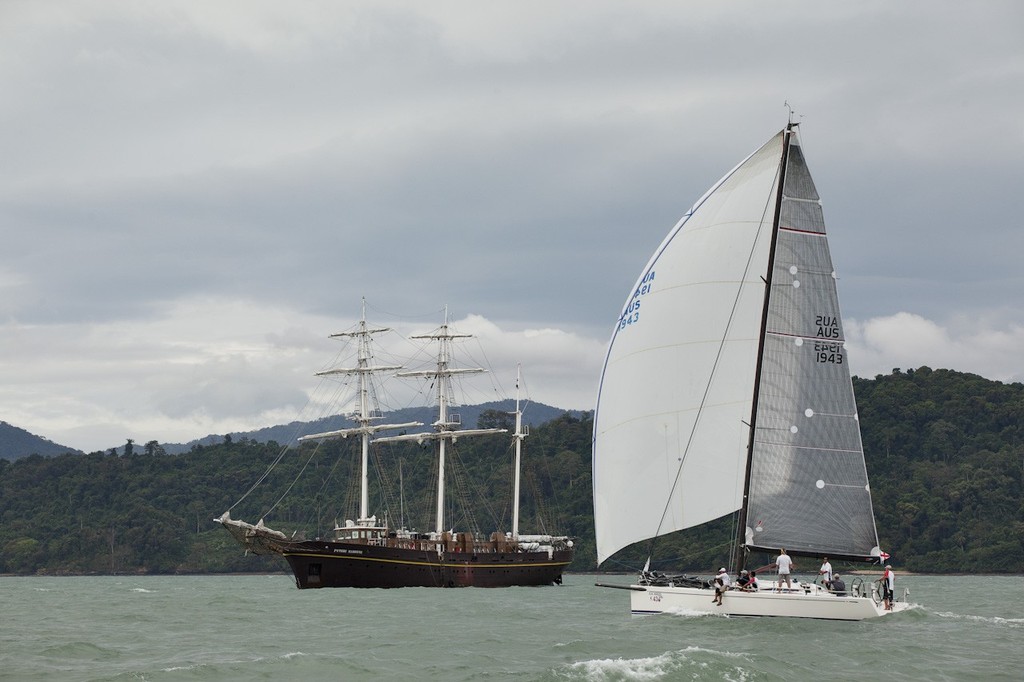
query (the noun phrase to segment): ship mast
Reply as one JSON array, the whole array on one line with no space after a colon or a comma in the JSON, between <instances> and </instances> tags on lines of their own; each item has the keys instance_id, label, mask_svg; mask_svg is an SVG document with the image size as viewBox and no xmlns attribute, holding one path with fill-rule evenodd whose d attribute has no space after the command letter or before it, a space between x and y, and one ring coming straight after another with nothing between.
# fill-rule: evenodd
<instances>
[{"instance_id":1,"label":"ship mast","mask_svg":"<svg viewBox=\"0 0 1024 682\"><path fill-rule=\"evenodd\" d=\"M383 418L377 403L376 385L373 379L373 374L398 371L402 366L372 365L371 341L374 334L390 331L390 328L370 328L366 321L366 300L362 300L362 316L356 331L331 334L329 338L351 338L357 341L357 366L353 368L334 368L316 373L316 376L345 375L356 377L358 397L356 412L348 417L359 425L352 428L300 436L299 441L345 438L358 433L361 437L361 492L359 524L364 525L370 523L368 487L369 450L370 436L380 431L422 426L422 422L411 422L400 424L372 424Z\"/></svg>"},{"instance_id":2,"label":"ship mast","mask_svg":"<svg viewBox=\"0 0 1024 682\"><path fill-rule=\"evenodd\" d=\"M520 396L519 392L520 382L520 366L517 366L516 391L515 430L513 436L515 443L514 483L513 504L512 538L518 541L519 533L519 513L521 462L521 454L522 442L528 435L528 426L525 432L522 426L522 412L520 408Z\"/></svg>"},{"instance_id":3,"label":"ship mast","mask_svg":"<svg viewBox=\"0 0 1024 682\"><path fill-rule=\"evenodd\" d=\"M732 560L737 575L744 568L746 556L746 548L745 533L747 521L747 511L757 419L764 351L776 251L778 239L780 219L786 183L791 138L798 124L792 123L792 113L783 140L778 175L769 254L766 272L763 277L764 285L764 292L753 388L753 395L746 458L742 504L737 517L737 527Z\"/></svg>"},{"instance_id":4,"label":"ship mast","mask_svg":"<svg viewBox=\"0 0 1024 682\"><path fill-rule=\"evenodd\" d=\"M436 514L436 531L439 535L445 532L444 504L445 490L446 446L449 441L455 442L459 437L507 432L507 429L459 429L460 421L459 416L450 414L449 409L452 404L452 376L486 372L484 368L459 368L451 366L451 347L454 339L471 338L473 335L452 333L448 325L448 312L446 306L444 322L439 329L429 334L413 336L409 338L436 341L438 345L436 368L421 371L399 372L395 376L407 378L426 378L431 380L437 391L438 418L432 425L435 431L378 438L373 442L415 441L419 443L435 439L438 443L438 480Z\"/></svg>"}]
</instances>

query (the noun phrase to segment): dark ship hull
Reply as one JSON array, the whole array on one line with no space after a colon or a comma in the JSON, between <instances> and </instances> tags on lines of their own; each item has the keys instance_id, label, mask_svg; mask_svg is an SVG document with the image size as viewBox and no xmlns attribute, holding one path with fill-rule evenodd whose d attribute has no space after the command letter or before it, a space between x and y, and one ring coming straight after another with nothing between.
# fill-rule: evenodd
<instances>
[{"instance_id":1,"label":"dark ship hull","mask_svg":"<svg viewBox=\"0 0 1024 682\"><path fill-rule=\"evenodd\" d=\"M438 551L352 544L347 542L307 541L290 546L281 552L293 571L298 588L354 587L360 588L431 587L495 587L552 585L561 583L563 571L572 561L574 550L485 552Z\"/></svg>"},{"instance_id":2,"label":"dark ship hull","mask_svg":"<svg viewBox=\"0 0 1024 682\"><path fill-rule=\"evenodd\" d=\"M233 519L227 513L217 519L249 552L259 555L279 555L291 566L298 588L352 587L359 588L432 587L490 587L561 585L563 571L572 561L575 554L570 538L554 536L524 536L516 540L497 531L488 538L471 533L422 534L389 532L387 528L378 526L348 526L335 529L335 539L297 540L259 524L255 525Z\"/></svg>"}]
</instances>

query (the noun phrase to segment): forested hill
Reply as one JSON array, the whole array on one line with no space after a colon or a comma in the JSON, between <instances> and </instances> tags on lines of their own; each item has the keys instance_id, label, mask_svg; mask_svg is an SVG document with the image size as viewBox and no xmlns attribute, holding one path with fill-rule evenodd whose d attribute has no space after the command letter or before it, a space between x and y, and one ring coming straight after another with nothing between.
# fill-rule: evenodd
<instances>
[{"instance_id":1,"label":"forested hill","mask_svg":"<svg viewBox=\"0 0 1024 682\"><path fill-rule=\"evenodd\" d=\"M1005 384L970 374L924 367L854 381L878 528L883 545L915 571L1024 572L1024 384Z\"/></svg>"},{"instance_id":2,"label":"forested hill","mask_svg":"<svg viewBox=\"0 0 1024 682\"><path fill-rule=\"evenodd\" d=\"M952 371L920 368L854 381L880 538L898 568L924 572L1024 572L1024 431L1024 387ZM127 456L106 453L0 460L0 573L205 572L283 570L281 562L247 556L212 519L236 503L282 451L277 444L226 438L214 445L197 445L182 455L166 455L161 447L136 448ZM577 537L576 571L595 570L590 467L591 416L567 414L534 429L525 444L523 532L560 532ZM330 528L335 519L351 518L358 444L350 439L331 442L317 451L311 443L289 450L266 481L232 510L232 516L254 522L265 515L268 525L313 536ZM505 440L459 439L452 480L477 481L475 492L462 489L477 517L453 516L460 527L508 528L510 455ZM393 473L375 480L371 507L395 520L401 512L410 527L430 528L431 449L404 443L380 457ZM725 563L732 524L726 519L659 541L674 562L657 568L703 571ZM646 548L627 549L605 564L608 570L633 570L642 564ZM502 425L509 415L492 410L480 416L485 425ZM385 486L388 478L397 486L399 463L405 485L400 496ZM299 472L305 471L283 503L273 505Z\"/></svg>"},{"instance_id":3,"label":"forested hill","mask_svg":"<svg viewBox=\"0 0 1024 682\"><path fill-rule=\"evenodd\" d=\"M4 458L13 460L34 453L42 455L57 455L67 453L79 453L73 448L58 444L0 420L0 459Z\"/></svg>"}]
</instances>

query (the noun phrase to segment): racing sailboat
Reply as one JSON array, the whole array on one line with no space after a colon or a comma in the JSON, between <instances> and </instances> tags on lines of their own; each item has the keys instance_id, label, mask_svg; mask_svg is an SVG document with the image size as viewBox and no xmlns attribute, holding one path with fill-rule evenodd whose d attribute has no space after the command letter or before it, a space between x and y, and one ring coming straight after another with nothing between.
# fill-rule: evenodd
<instances>
[{"instance_id":1,"label":"racing sailboat","mask_svg":"<svg viewBox=\"0 0 1024 682\"><path fill-rule=\"evenodd\" d=\"M741 574L751 553L777 554L784 547L789 555L880 564L886 555L879 548L833 269L820 201L805 160L795 123L791 123L717 182L669 232L638 277L615 326L603 366L593 432L593 488L598 564L628 545L737 514L733 575ZM888 610L874 585L857 580L843 596L819 584L776 585L762 578L759 591L728 590L718 605L710 581L649 571L650 560L636 583L629 586L633 614L683 610L731 614L861 620L907 608L904 600Z\"/></svg>"}]
</instances>

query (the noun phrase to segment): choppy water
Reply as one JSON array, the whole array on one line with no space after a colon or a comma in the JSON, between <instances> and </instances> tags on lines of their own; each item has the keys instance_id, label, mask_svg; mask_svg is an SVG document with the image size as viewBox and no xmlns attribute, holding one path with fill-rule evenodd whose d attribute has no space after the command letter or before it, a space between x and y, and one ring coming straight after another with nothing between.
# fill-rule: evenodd
<instances>
[{"instance_id":1,"label":"choppy water","mask_svg":"<svg viewBox=\"0 0 1024 682\"><path fill-rule=\"evenodd\" d=\"M898 592L909 585L917 609L875 621L851 623L688 615L629 616L627 593L595 587L596 576L568 575L562 587L489 589L296 590L289 575L272 576L0 578L0 679L9 680L449 680L786 680L1019 680L1024 662L1024 580L1014 577L901 577Z\"/></svg>"}]
</instances>

